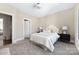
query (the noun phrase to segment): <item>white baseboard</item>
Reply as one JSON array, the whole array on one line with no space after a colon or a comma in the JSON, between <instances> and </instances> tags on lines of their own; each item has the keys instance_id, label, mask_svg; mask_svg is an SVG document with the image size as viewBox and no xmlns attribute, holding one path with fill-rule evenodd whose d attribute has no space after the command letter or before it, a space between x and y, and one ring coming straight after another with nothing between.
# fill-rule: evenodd
<instances>
[{"instance_id":1,"label":"white baseboard","mask_svg":"<svg viewBox=\"0 0 79 59\"><path fill-rule=\"evenodd\" d=\"M12 44L16 43L21 40L24 40L24 37L16 39L15 39Z\"/></svg>"}]
</instances>

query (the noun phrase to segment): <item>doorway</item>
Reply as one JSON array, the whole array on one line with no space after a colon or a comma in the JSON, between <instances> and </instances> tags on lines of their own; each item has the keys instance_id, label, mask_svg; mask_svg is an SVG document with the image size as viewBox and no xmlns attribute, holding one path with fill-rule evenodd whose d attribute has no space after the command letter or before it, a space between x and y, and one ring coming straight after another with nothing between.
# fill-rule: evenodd
<instances>
[{"instance_id":1,"label":"doorway","mask_svg":"<svg viewBox=\"0 0 79 59\"><path fill-rule=\"evenodd\" d=\"M12 42L12 16L10 15L0 13L0 21L2 18L3 22L2 20L0 24L2 24L0 27L2 31L2 35L3 45L11 44Z\"/></svg>"},{"instance_id":2,"label":"doorway","mask_svg":"<svg viewBox=\"0 0 79 59\"><path fill-rule=\"evenodd\" d=\"M29 39L30 37L30 21L26 19L24 19L24 37L25 39Z\"/></svg>"}]
</instances>

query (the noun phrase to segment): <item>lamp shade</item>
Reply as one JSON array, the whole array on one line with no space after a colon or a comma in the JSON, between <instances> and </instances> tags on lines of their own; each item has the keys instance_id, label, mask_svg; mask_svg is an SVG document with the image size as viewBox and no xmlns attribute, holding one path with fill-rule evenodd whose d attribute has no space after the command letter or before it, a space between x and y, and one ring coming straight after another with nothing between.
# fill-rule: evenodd
<instances>
[{"instance_id":1,"label":"lamp shade","mask_svg":"<svg viewBox=\"0 0 79 59\"><path fill-rule=\"evenodd\" d=\"M44 29L41 27L39 27L39 29Z\"/></svg>"},{"instance_id":2,"label":"lamp shade","mask_svg":"<svg viewBox=\"0 0 79 59\"><path fill-rule=\"evenodd\" d=\"M68 27L67 26L63 26L62 29L63 30L68 30Z\"/></svg>"}]
</instances>

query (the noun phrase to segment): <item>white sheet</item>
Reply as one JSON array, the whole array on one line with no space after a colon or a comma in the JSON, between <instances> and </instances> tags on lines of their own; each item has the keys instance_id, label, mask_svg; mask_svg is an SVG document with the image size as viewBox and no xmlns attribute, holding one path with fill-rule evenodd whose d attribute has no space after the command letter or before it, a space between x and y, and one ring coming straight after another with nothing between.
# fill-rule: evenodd
<instances>
[{"instance_id":1,"label":"white sheet","mask_svg":"<svg viewBox=\"0 0 79 59\"><path fill-rule=\"evenodd\" d=\"M54 45L53 45L57 40L59 37L60 36L56 33L43 32L39 33L36 33L31 35L31 39L30 40L35 42L39 44L41 44L45 46L46 46L52 53L54 49Z\"/></svg>"}]
</instances>

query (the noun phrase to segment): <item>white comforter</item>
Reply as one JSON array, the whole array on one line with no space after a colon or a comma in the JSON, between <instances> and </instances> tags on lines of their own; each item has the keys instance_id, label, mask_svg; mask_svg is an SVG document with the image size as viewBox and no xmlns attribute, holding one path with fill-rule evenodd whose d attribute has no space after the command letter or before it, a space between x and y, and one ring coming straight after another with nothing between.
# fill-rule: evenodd
<instances>
[{"instance_id":1,"label":"white comforter","mask_svg":"<svg viewBox=\"0 0 79 59\"><path fill-rule=\"evenodd\" d=\"M59 36L57 33L50 33L46 32L42 32L40 33L36 33L31 35L31 39L30 40L35 42L39 44L41 44L45 46L46 46L52 53L54 49L54 45L53 44L58 40Z\"/></svg>"}]
</instances>

